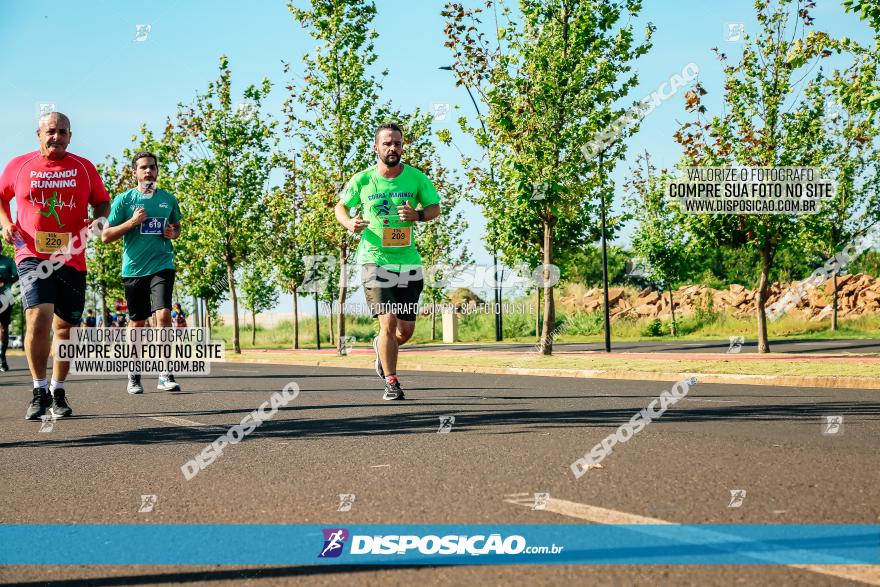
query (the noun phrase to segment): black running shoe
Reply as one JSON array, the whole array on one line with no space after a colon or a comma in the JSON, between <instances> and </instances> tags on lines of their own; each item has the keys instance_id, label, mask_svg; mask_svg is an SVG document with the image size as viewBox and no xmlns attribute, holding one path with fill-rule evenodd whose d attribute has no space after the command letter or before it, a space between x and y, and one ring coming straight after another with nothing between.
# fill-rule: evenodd
<instances>
[{"instance_id":1,"label":"black running shoe","mask_svg":"<svg viewBox=\"0 0 880 587\"><path fill-rule=\"evenodd\" d=\"M72 415L72 410L66 401L65 395L65 391L62 387L54 391L52 395L52 401L51 406L49 409L50 415L56 418L67 417Z\"/></svg>"},{"instance_id":2,"label":"black running shoe","mask_svg":"<svg viewBox=\"0 0 880 587\"><path fill-rule=\"evenodd\" d=\"M33 398L28 407L26 413L26 420L40 420L41 416L45 415L46 411L52 403L52 399L47 388L33 388Z\"/></svg>"},{"instance_id":3,"label":"black running shoe","mask_svg":"<svg viewBox=\"0 0 880 587\"><path fill-rule=\"evenodd\" d=\"M400 400L404 400L405 396L403 391L400 386L399 382L389 383L386 380L385 386L385 390L383 396L383 400L390 401Z\"/></svg>"},{"instance_id":4,"label":"black running shoe","mask_svg":"<svg viewBox=\"0 0 880 587\"><path fill-rule=\"evenodd\" d=\"M5 357L1 357L3 358L0 358L0 372L5 372L9 371L9 367Z\"/></svg>"},{"instance_id":5,"label":"black running shoe","mask_svg":"<svg viewBox=\"0 0 880 587\"><path fill-rule=\"evenodd\" d=\"M373 338L373 346L375 354L375 365L374 363L375 370L379 377L384 381L385 377L384 371L382 366L378 348L378 336Z\"/></svg>"}]
</instances>

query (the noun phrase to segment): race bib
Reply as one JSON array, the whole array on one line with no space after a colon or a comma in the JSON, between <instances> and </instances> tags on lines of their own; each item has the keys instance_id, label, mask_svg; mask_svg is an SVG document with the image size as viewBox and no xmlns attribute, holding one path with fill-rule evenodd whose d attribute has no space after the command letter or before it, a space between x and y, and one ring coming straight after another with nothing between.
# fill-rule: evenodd
<instances>
[{"instance_id":1,"label":"race bib","mask_svg":"<svg viewBox=\"0 0 880 587\"><path fill-rule=\"evenodd\" d=\"M35 241L36 249L39 253L50 254L56 252L64 247L68 247L72 233L47 232L37 231Z\"/></svg>"},{"instance_id":2,"label":"race bib","mask_svg":"<svg viewBox=\"0 0 880 587\"><path fill-rule=\"evenodd\" d=\"M411 243L411 227L403 227L397 228L383 227L382 240L382 246L386 248L403 247L408 247Z\"/></svg>"},{"instance_id":3,"label":"race bib","mask_svg":"<svg viewBox=\"0 0 880 587\"><path fill-rule=\"evenodd\" d=\"M157 217L148 217L140 226L140 233L146 235L157 235L162 236L164 232L166 218Z\"/></svg>"}]
</instances>

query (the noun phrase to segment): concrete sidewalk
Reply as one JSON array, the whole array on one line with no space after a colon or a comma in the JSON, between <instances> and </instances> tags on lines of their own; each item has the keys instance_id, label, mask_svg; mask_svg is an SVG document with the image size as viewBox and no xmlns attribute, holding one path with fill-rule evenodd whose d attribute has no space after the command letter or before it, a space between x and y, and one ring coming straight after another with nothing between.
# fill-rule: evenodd
<instances>
[{"instance_id":1,"label":"concrete sidewalk","mask_svg":"<svg viewBox=\"0 0 880 587\"><path fill-rule=\"evenodd\" d=\"M653 381L677 381L693 376L705 383L800 387L867 389L880 389L880 357L823 354L795 356L777 353L764 355L689 353L647 353L559 352L549 358L533 353L502 351L414 350L401 348L400 371L446 372ZM370 368L375 357L372 349L356 348L347 356L339 356L333 348L318 351L314 349L287 350L277 349L246 350L239 357L227 352L227 362L275 363L346 368ZM822 365L821 374L773 373L781 368L792 371L815 370L815 365ZM736 370L735 365L769 372L749 373L723 372ZM533 363L542 361L561 363L565 366L538 366ZM468 364L480 361L487 364Z\"/></svg>"}]
</instances>

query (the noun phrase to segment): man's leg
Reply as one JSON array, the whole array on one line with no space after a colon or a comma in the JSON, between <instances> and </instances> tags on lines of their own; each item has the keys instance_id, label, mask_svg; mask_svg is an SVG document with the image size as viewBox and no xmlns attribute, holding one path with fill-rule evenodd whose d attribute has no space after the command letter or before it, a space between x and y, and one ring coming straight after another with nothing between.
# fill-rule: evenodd
<instances>
[{"instance_id":1,"label":"man's leg","mask_svg":"<svg viewBox=\"0 0 880 587\"><path fill-rule=\"evenodd\" d=\"M151 308L156 326L169 329L172 325L171 312L173 287L175 279L175 271L170 269L165 269L152 276L150 284L151 292ZM167 371L160 374L157 389L165 391L180 391L181 387L175 380L173 374Z\"/></svg>"},{"instance_id":2,"label":"man's leg","mask_svg":"<svg viewBox=\"0 0 880 587\"><path fill-rule=\"evenodd\" d=\"M8 367L6 359L6 353L8 348L9 338L9 327L12 309L10 306L6 311L0 313L0 372L8 371Z\"/></svg>"},{"instance_id":3,"label":"man's leg","mask_svg":"<svg viewBox=\"0 0 880 587\"><path fill-rule=\"evenodd\" d=\"M410 340L413 335L415 328L415 321L411 321L398 318L397 320L396 337L398 348Z\"/></svg>"},{"instance_id":4,"label":"man's leg","mask_svg":"<svg viewBox=\"0 0 880 587\"><path fill-rule=\"evenodd\" d=\"M378 338L378 343L379 353L384 372L386 376L396 375L396 370L399 344L398 323L396 315L390 314L380 314L378 317L380 328Z\"/></svg>"},{"instance_id":5,"label":"man's leg","mask_svg":"<svg viewBox=\"0 0 880 587\"><path fill-rule=\"evenodd\" d=\"M56 283L58 293L54 307L54 317L53 330L57 340L69 340L70 328L77 327L81 323L85 303L86 273L68 265L63 265L55 270L51 278ZM53 374L49 390L52 396L52 403L50 411L54 417L63 417L72 415L72 410L66 401L65 380L70 368L70 361L59 361L56 356L53 366Z\"/></svg>"},{"instance_id":6,"label":"man's leg","mask_svg":"<svg viewBox=\"0 0 880 587\"><path fill-rule=\"evenodd\" d=\"M54 336L56 340L69 340L70 336L70 329L79 325L69 323L55 315L53 318L53 326ZM53 362L53 370L52 377L53 381L63 383L65 381L70 369L70 361L59 361L56 356Z\"/></svg>"},{"instance_id":7,"label":"man's leg","mask_svg":"<svg viewBox=\"0 0 880 587\"><path fill-rule=\"evenodd\" d=\"M50 351L50 340L49 336L54 314L54 304L44 303L27 308L25 315L26 322L25 351L34 382L34 387L46 387L46 380L47 364ZM42 385L37 385L37 382L42 382Z\"/></svg>"},{"instance_id":8,"label":"man's leg","mask_svg":"<svg viewBox=\"0 0 880 587\"><path fill-rule=\"evenodd\" d=\"M47 364L50 348L49 334L55 305L48 303L34 305L28 308L25 313L25 319L27 326L27 330L24 343L25 351L33 379L33 396L28 406L25 417L29 420L38 420L45 416L52 403L52 398L49 392L46 378Z\"/></svg>"}]
</instances>

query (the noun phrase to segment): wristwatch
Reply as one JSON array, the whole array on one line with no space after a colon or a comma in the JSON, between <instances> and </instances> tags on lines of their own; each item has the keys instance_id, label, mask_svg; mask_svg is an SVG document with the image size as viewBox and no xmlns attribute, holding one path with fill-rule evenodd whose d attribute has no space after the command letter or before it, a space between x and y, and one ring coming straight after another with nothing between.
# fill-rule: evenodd
<instances>
[{"instance_id":1,"label":"wristwatch","mask_svg":"<svg viewBox=\"0 0 880 587\"><path fill-rule=\"evenodd\" d=\"M419 221L425 221L425 214L424 209L421 209L421 208L417 210L418 218Z\"/></svg>"}]
</instances>

